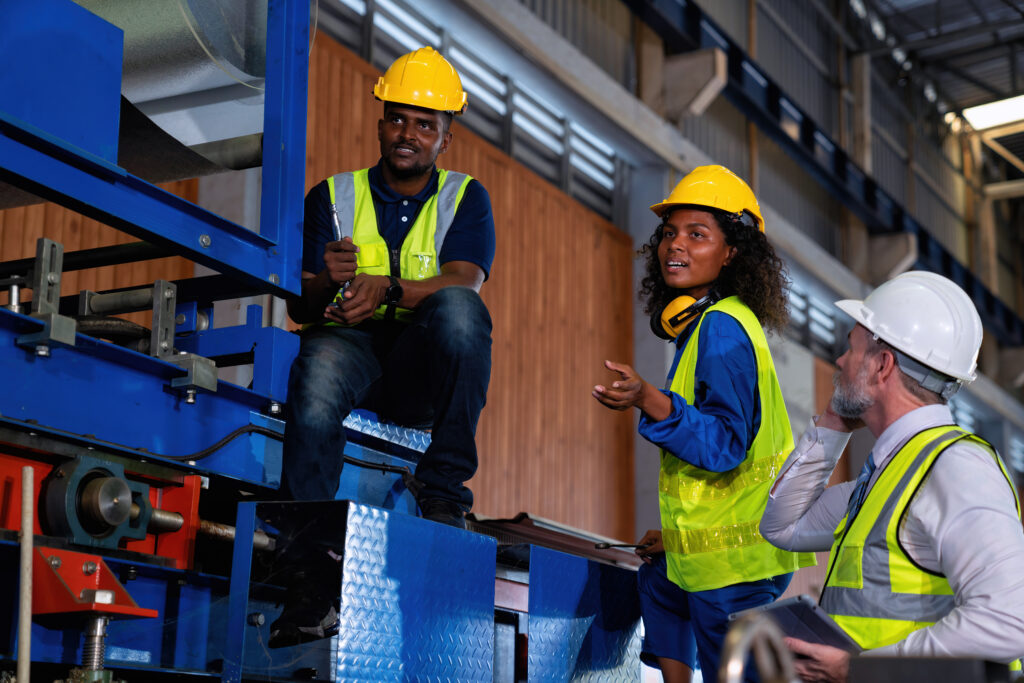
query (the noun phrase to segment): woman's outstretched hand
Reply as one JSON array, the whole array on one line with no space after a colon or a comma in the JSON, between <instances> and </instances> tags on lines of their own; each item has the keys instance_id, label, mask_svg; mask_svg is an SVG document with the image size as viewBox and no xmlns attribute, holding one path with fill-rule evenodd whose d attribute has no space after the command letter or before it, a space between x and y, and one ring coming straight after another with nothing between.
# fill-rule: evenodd
<instances>
[{"instance_id":1,"label":"woman's outstretched hand","mask_svg":"<svg viewBox=\"0 0 1024 683\"><path fill-rule=\"evenodd\" d=\"M644 380L631 366L606 360L604 366L620 377L609 385L595 385L591 393L602 405L615 410L626 410L632 407L637 407L657 421L663 420L671 414L671 400Z\"/></svg>"}]
</instances>

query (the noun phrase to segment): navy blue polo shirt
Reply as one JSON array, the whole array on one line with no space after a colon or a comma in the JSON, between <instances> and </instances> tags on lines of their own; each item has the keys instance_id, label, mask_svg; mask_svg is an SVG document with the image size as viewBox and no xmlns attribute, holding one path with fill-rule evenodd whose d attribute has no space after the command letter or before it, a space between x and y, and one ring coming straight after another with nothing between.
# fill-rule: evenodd
<instances>
[{"instance_id":1,"label":"navy blue polo shirt","mask_svg":"<svg viewBox=\"0 0 1024 683\"><path fill-rule=\"evenodd\" d=\"M439 254L440 265L453 261L467 261L478 265L488 277L494 259L496 240L491 204L486 189L475 178L467 186ZM384 181L379 161L377 165L369 169L368 180L378 218L378 230L390 249L400 249L423 204L437 192L439 174L435 166L430 182L416 195L407 196L397 193ZM323 257L326 243L335 240L330 212L330 191L325 179L311 189L305 199L302 270L316 274L324 268Z\"/></svg>"}]
</instances>

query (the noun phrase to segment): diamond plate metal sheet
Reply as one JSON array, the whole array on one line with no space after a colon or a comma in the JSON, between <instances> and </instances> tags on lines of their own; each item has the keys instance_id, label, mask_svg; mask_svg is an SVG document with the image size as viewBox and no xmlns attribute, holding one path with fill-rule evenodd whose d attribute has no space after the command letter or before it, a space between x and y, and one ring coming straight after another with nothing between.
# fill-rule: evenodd
<instances>
[{"instance_id":1,"label":"diamond plate metal sheet","mask_svg":"<svg viewBox=\"0 0 1024 683\"><path fill-rule=\"evenodd\" d=\"M337 639L335 677L331 680L381 683L389 681L491 681L493 665L493 623L496 542L489 537L365 505L350 503L344 551L340 630Z\"/></svg>"},{"instance_id":2,"label":"diamond plate metal sheet","mask_svg":"<svg viewBox=\"0 0 1024 683\"><path fill-rule=\"evenodd\" d=\"M431 437L429 432L378 421L362 411L357 410L350 413L346 418L343 423L346 428L355 432L422 453L429 446Z\"/></svg>"},{"instance_id":3,"label":"diamond plate metal sheet","mask_svg":"<svg viewBox=\"0 0 1024 683\"><path fill-rule=\"evenodd\" d=\"M639 681L641 676L640 651L640 613L635 571L599 563L545 548L531 546L529 572L528 681L577 681L591 683Z\"/></svg>"}]
</instances>

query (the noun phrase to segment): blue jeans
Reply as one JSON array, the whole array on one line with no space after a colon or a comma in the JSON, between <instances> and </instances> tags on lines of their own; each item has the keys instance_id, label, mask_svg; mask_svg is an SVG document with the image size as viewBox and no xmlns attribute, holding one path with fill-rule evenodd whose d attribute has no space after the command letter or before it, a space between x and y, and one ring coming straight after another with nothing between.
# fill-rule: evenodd
<instances>
[{"instance_id":1,"label":"blue jeans","mask_svg":"<svg viewBox=\"0 0 1024 683\"><path fill-rule=\"evenodd\" d=\"M432 426L431 443L417 465L415 476L423 486L419 499L438 498L449 500L468 510L473 504L472 492L463 484L477 471L475 432L479 415L485 403L491 364L491 318L478 293L466 287L445 287L422 301L408 324L391 321L367 321L355 327L316 326L305 331L289 377L281 491L288 498L305 501L331 499L336 495L343 464L342 455L346 442L343 421L353 408L366 406L394 423L410 426Z\"/></svg>"},{"instance_id":2,"label":"blue jeans","mask_svg":"<svg viewBox=\"0 0 1024 683\"><path fill-rule=\"evenodd\" d=\"M665 555L657 555L653 563L641 565L638 572L638 584L645 635L641 657L644 662L655 666L654 657L666 657L684 662L693 670L695 659L699 661L705 681L717 681L722 644L730 624L727 617L732 613L774 602L787 588L792 577L792 573L710 590L690 592L683 589L668 578ZM750 683L758 680L753 664L749 660L744 680Z\"/></svg>"}]
</instances>

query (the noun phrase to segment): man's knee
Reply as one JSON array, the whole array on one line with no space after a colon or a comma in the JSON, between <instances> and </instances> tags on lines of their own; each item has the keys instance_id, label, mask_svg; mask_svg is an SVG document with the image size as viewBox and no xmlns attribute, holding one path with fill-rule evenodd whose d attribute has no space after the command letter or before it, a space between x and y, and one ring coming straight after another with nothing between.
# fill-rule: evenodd
<instances>
[{"instance_id":1,"label":"man's knee","mask_svg":"<svg viewBox=\"0 0 1024 683\"><path fill-rule=\"evenodd\" d=\"M458 286L442 288L425 299L419 307L419 311L424 317L428 328L441 334L443 338L453 341L464 340L476 342L483 336L489 336L491 331L491 321L489 313L479 294L471 288Z\"/></svg>"}]
</instances>

